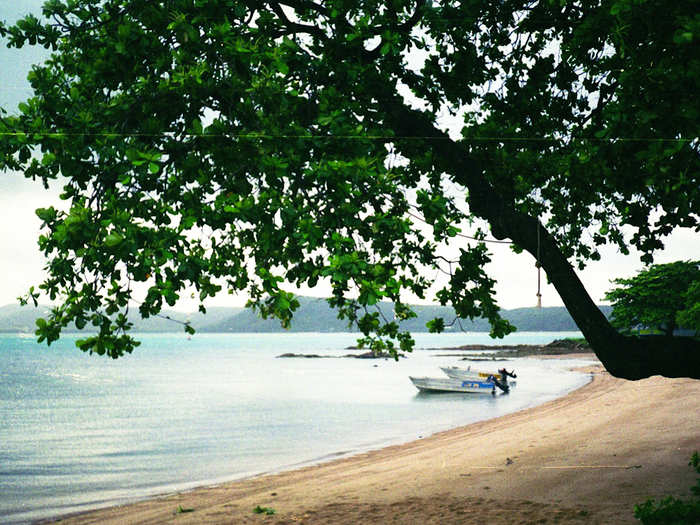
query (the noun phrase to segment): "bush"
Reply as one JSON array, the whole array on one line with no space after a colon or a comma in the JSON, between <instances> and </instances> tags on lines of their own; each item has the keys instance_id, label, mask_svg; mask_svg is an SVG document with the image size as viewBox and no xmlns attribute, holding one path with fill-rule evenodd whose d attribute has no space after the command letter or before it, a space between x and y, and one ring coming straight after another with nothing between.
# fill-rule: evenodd
<instances>
[{"instance_id":1,"label":"bush","mask_svg":"<svg viewBox=\"0 0 700 525\"><path fill-rule=\"evenodd\" d=\"M700 524L700 478L698 478L696 484L690 489L694 496L690 501L680 500L670 496L663 499L657 504L654 500L650 499L643 503L635 506L634 515L639 520L645 525L675 525ZM696 451L691 458L690 464L700 475L700 457Z\"/></svg>"}]
</instances>

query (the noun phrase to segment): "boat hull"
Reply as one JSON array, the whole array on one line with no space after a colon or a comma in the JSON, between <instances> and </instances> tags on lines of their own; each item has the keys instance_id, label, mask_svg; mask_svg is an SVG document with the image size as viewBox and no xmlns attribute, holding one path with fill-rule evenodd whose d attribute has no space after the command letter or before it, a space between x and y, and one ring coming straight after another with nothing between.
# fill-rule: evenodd
<instances>
[{"instance_id":1,"label":"boat hull","mask_svg":"<svg viewBox=\"0 0 700 525\"><path fill-rule=\"evenodd\" d=\"M481 381L477 379L471 379L461 380L449 378L409 377L412 382L419 390L429 392L450 392L473 393L483 393L488 394L495 393L495 386L493 382Z\"/></svg>"}]
</instances>

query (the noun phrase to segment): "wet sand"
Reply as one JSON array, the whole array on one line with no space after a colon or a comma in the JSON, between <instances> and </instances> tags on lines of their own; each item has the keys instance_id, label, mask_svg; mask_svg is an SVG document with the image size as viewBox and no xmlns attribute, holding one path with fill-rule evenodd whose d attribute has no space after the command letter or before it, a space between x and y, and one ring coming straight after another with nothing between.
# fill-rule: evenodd
<instances>
[{"instance_id":1,"label":"wet sand","mask_svg":"<svg viewBox=\"0 0 700 525\"><path fill-rule=\"evenodd\" d=\"M700 381L654 377L636 383L613 378L597 365L585 371L592 374L592 382L564 397L524 411L436 434L427 438L307 468L164 496L125 506L104 509L63 519L62 524L159 524L163 523L260 524L449 524L513 524L546 523L617 524L638 523L633 516L633 507L650 497L659 498L665 495L688 496L697 474L687 465L692 452L700 449ZM252 511L256 507L275 510L273 515L257 514Z\"/></svg>"}]
</instances>

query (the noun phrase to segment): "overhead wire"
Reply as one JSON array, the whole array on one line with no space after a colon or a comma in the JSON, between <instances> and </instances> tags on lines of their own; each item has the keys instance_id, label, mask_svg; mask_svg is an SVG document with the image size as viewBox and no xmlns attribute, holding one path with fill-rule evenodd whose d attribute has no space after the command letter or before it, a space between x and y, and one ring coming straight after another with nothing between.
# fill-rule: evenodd
<instances>
[{"instance_id":1,"label":"overhead wire","mask_svg":"<svg viewBox=\"0 0 700 525\"><path fill-rule=\"evenodd\" d=\"M134 137L159 138L164 137L205 138L267 139L272 140L285 139L296 140L300 139L319 140L379 140L386 141L407 140L453 141L463 143L476 142L563 142L564 138L544 137L517 137L495 136L461 138L456 141L448 136L408 136L386 135L343 135L339 134L327 135L297 134L233 133L186 133L170 132L152 133L130 132L66 132L29 130L31 131L0 131L0 136L28 136L26 135L57 137L113 137L117 138ZM690 143L699 139L647 137L576 137L569 140L584 142L679 142Z\"/></svg>"}]
</instances>

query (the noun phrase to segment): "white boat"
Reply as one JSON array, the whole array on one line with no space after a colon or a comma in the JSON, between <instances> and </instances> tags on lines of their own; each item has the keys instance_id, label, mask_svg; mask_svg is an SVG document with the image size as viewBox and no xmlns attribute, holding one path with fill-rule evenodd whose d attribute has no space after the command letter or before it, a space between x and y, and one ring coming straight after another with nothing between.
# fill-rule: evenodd
<instances>
[{"instance_id":1,"label":"white boat","mask_svg":"<svg viewBox=\"0 0 700 525\"><path fill-rule=\"evenodd\" d=\"M445 392L480 393L490 394L495 392L496 384L493 382L482 381L478 379L463 380L448 378L414 377L408 376L413 383L420 391Z\"/></svg>"},{"instance_id":2,"label":"white boat","mask_svg":"<svg viewBox=\"0 0 700 525\"><path fill-rule=\"evenodd\" d=\"M487 381L491 381L495 383L497 387L504 391L508 391L510 387L515 386L515 382L507 379L517 377L514 371L509 372L504 368L495 373L492 373L471 369L471 367L463 368L454 366L450 367L440 367L443 372L449 377L456 380Z\"/></svg>"},{"instance_id":3,"label":"white boat","mask_svg":"<svg viewBox=\"0 0 700 525\"><path fill-rule=\"evenodd\" d=\"M453 366L449 367L440 367L441 369L448 377L456 379L473 380L479 380L484 381L490 377L493 376L499 379L502 377L499 373L489 372L472 369L470 368L472 367L464 368Z\"/></svg>"}]
</instances>

